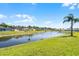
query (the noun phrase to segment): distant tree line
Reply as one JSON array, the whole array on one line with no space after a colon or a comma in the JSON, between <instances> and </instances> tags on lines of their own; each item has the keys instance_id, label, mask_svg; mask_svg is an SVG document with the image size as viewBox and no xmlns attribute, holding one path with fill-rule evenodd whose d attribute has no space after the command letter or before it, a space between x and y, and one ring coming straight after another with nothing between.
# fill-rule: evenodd
<instances>
[{"instance_id":1,"label":"distant tree line","mask_svg":"<svg viewBox=\"0 0 79 59\"><path fill-rule=\"evenodd\" d=\"M30 26L26 26L14 25L9 25L5 23L1 23L0 26L0 28L9 28L22 30L25 29L25 30L28 29L29 30L30 29L34 29L38 31L41 30L46 30L44 31L51 30L56 31L58 29L54 28L42 27L36 26L32 26L28 25Z\"/></svg>"}]
</instances>

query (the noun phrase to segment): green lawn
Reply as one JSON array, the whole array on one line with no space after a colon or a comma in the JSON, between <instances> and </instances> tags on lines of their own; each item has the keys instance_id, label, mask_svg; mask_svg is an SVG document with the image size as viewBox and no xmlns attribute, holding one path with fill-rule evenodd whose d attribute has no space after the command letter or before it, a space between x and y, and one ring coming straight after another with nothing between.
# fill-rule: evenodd
<instances>
[{"instance_id":1,"label":"green lawn","mask_svg":"<svg viewBox=\"0 0 79 59\"><path fill-rule=\"evenodd\" d=\"M23 35L35 34L36 33L45 32L43 31L0 31L0 37L10 36Z\"/></svg>"},{"instance_id":2,"label":"green lawn","mask_svg":"<svg viewBox=\"0 0 79 59\"><path fill-rule=\"evenodd\" d=\"M79 33L77 32L78 33L74 33L74 37L66 36L62 36L58 37L50 38L43 40L41 40L33 42L26 43L14 46L10 47L2 48L0 48L0 55L4 55L2 56L6 55L9 56L7 55L12 56L79 56Z\"/></svg>"}]
</instances>

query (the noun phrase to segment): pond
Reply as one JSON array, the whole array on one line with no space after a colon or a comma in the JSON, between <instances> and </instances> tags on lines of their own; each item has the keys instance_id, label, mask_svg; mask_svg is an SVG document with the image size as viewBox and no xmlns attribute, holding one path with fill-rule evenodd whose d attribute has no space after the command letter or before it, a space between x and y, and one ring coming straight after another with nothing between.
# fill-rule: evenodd
<instances>
[{"instance_id":1,"label":"pond","mask_svg":"<svg viewBox=\"0 0 79 59\"><path fill-rule=\"evenodd\" d=\"M0 38L0 48L5 47L11 46L24 43L35 41L40 40L46 38L58 36L62 35L62 33L58 32L43 32L41 33L35 34L27 36L27 35L22 36L18 36L8 37Z\"/></svg>"}]
</instances>

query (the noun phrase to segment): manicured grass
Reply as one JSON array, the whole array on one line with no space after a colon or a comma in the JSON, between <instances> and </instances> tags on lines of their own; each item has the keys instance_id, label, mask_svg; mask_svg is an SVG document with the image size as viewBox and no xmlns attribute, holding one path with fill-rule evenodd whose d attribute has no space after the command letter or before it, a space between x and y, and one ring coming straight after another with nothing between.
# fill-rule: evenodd
<instances>
[{"instance_id":1,"label":"manicured grass","mask_svg":"<svg viewBox=\"0 0 79 59\"><path fill-rule=\"evenodd\" d=\"M45 31L0 31L0 37L10 36L19 35L28 35L31 34L29 35L33 34L43 32Z\"/></svg>"},{"instance_id":2,"label":"manicured grass","mask_svg":"<svg viewBox=\"0 0 79 59\"><path fill-rule=\"evenodd\" d=\"M41 40L33 42L22 44L10 47L2 48L0 48L0 55L4 55L2 56L6 55L9 56L7 55L12 56L79 56L79 34L77 31L75 34L74 32L74 37L71 37L67 35L66 36L62 36L58 37L50 38L43 40Z\"/></svg>"}]
</instances>

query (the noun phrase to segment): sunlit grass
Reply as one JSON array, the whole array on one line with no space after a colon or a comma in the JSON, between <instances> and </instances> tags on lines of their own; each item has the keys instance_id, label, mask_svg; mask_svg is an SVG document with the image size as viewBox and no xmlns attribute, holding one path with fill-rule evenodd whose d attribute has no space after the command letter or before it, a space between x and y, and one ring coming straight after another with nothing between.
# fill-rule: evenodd
<instances>
[{"instance_id":1,"label":"sunlit grass","mask_svg":"<svg viewBox=\"0 0 79 59\"><path fill-rule=\"evenodd\" d=\"M9 56L14 55L29 56L47 56L45 55L50 56L79 56L79 32L75 32L77 33L74 33L74 37L71 37L67 35L58 37L50 38L42 40L41 40L34 42L27 43L14 46L10 47L2 48L0 48L0 55L11 55Z\"/></svg>"},{"instance_id":2,"label":"sunlit grass","mask_svg":"<svg viewBox=\"0 0 79 59\"><path fill-rule=\"evenodd\" d=\"M45 32L43 31L34 31L30 30L32 31L0 31L0 37L8 36L19 35L27 35L36 33Z\"/></svg>"}]
</instances>

